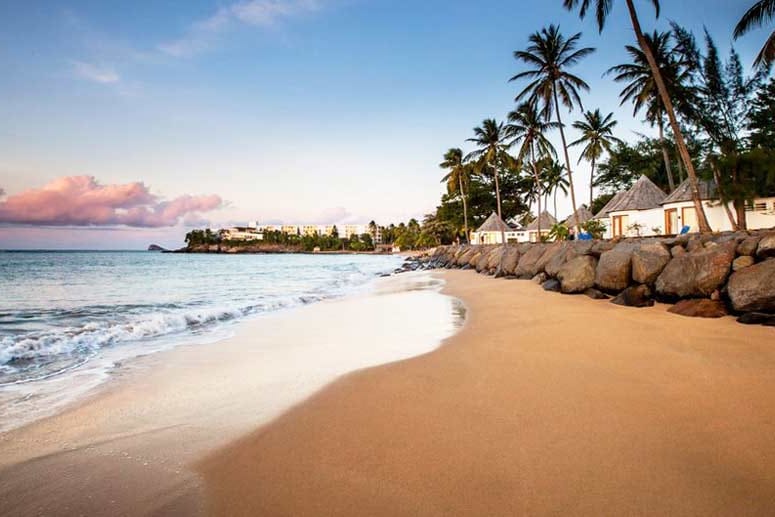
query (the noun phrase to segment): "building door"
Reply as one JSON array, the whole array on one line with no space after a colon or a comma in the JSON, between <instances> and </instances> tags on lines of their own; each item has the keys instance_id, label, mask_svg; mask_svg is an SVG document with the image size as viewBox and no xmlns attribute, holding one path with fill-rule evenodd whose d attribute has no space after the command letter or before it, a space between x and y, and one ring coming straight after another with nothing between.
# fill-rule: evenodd
<instances>
[{"instance_id":1,"label":"building door","mask_svg":"<svg viewBox=\"0 0 775 517\"><path fill-rule=\"evenodd\" d=\"M666 209L664 213L665 221L665 233L669 235L678 233L679 230L677 208L671 209Z\"/></svg>"},{"instance_id":2,"label":"building door","mask_svg":"<svg viewBox=\"0 0 775 517\"><path fill-rule=\"evenodd\" d=\"M613 237L619 237L625 235L628 224L628 215L620 215L618 216L613 216L613 225L612 227Z\"/></svg>"},{"instance_id":3,"label":"building door","mask_svg":"<svg viewBox=\"0 0 775 517\"><path fill-rule=\"evenodd\" d=\"M697 218L696 211L694 207L683 207L681 210L681 222L682 226L689 226L691 231L696 232L698 229L698 223Z\"/></svg>"}]
</instances>

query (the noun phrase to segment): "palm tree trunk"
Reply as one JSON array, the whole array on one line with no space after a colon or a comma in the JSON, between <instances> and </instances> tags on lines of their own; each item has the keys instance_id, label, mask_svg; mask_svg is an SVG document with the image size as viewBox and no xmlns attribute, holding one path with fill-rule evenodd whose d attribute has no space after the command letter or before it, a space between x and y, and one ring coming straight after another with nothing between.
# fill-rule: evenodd
<instances>
[{"instance_id":1,"label":"palm tree trunk","mask_svg":"<svg viewBox=\"0 0 775 517\"><path fill-rule=\"evenodd\" d=\"M675 185L674 180L672 173L669 155L664 137L663 121L660 114L658 125L660 143L669 186L671 194L675 189Z\"/></svg>"},{"instance_id":2,"label":"palm tree trunk","mask_svg":"<svg viewBox=\"0 0 775 517\"><path fill-rule=\"evenodd\" d=\"M540 186L540 182L535 156L535 151L533 143L531 141L531 157L532 167L536 184L536 193L538 208L537 228L538 232L538 237L537 242L541 242L541 203Z\"/></svg>"},{"instance_id":3,"label":"palm tree trunk","mask_svg":"<svg viewBox=\"0 0 775 517\"><path fill-rule=\"evenodd\" d=\"M739 226L732 213L729 207L722 190L720 178L720 173L716 163L711 163L711 167L713 172L714 179L716 183L720 201L731 224L732 230L735 231L739 230Z\"/></svg>"},{"instance_id":4,"label":"palm tree trunk","mask_svg":"<svg viewBox=\"0 0 775 517\"><path fill-rule=\"evenodd\" d=\"M595 158L593 157L591 161L591 165L590 186L590 199L589 206L591 209L593 201L594 198L593 193L594 177L596 162Z\"/></svg>"},{"instance_id":5,"label":"palm tree trunk","mask_svg":"<svg viewBox=\"0 0 775 517\"><path fill-rule=\"evenodd\" d=\"M568 175L568 179L570 190L573 214L575 214L577 209L576 204L575 191L572 177L572 173L567 144L560 112L560 108L556 88L554 86L553 93L554 101L557 119L559 126L560 133ZM574 230L577 235L579 232L577 221L574 220Z\"/></svg>"},{"instance_id":6,"label":"palm tree trunk","mask_svg":"<svg viewBox=\"0 0 775 517\"><path fill-rule=\"evenodd\" d=\"M634 30L639 44L647 59L672 129L676 139L676 143L682 159L686 167L691 187L693 201L697 216L700 232L708 234L711 230L700 199L698 179L682 132L678 124L673 105L668 93L661 74L651 49L645 39L632 0L626 0L627 5Z\"/></svg>"},{"instance_id":7,"label":"palm tree trunk","mask_svg":"<svg viewBox=\"0 0 775 517\"><path fill-rule=\"evenodd\" d=\"M468 227L467 206L467 202L465 194L463 187L462 177L463 176L459 175L459 186L463 205L464 219L464 228L466 240L466 244L470 244L470 236Z\"/></svg>"},{"instance_id":8,"label":"palm tree trunk","mask_svg":"<svg viewBox=\"0 0 775 517\"><path fill-rule=\"evenodd\" d=\"M496 197L498 217L502 222L501 200L499 188L499 177L497 167L495 167L490 164L494 172L495 183L496 191ZM503 229L501 230L502 244L505 244L505 233Z\"/></svg>"}]
</instances>

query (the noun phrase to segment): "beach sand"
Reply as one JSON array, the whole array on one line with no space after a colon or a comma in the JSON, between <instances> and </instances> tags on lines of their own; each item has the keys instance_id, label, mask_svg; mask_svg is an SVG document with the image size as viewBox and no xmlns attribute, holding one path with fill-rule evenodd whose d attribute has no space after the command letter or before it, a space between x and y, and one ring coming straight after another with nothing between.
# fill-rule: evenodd
<instances>
[{"instance_id":1,"label":"beach sand","mask_svg":"<svg viewBox=\"0 0 775 517\"><path fill-rule=\"evenodd\" d=\"M532 282L496 280L465 271L442 272L449 293L465 301L468 317L465 327L438 349L426 355L348 374L269 424L209 455L197 468L203 474L208 513L224 515L772 515L775 510L775 329L739 325L731 318L704 320L674 316L662 305L646 309L626 308L580 296L565 296L545 292Z\"/></svg>"},{"instance_id":2,"label":"beach sand","mask_svg":"<svg viewBox=\"0 0 775 517\"><path fill-rule=\"evenodd\" d=\"M95 394L54 416L0 434L0 515L198 515L204 512L200 476L190 467L204 456L268 422L347 372L432 351L461 324L459 309L451 298L438 294L438 281L433 281L426 272L380 280L375 293L365 293L254 318L236 325L234 337L207 345L184 346L132 360L118 367L111 377Z\"/></svg>"}]
</instances>

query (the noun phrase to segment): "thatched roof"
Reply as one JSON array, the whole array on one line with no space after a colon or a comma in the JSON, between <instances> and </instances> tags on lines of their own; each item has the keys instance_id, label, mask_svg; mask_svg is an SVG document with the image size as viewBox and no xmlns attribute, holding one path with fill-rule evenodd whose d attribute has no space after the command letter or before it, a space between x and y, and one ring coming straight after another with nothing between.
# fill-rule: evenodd
<instances>
[{"instance_id":1,"label":"thatched roof","mask_svg":"<svg viewBox=\"0 0 775 517\"><path fill-rule=\"evenodd\" d=\"M677 202L692 201L691 185L689 179L687 178L669 195L660 203L664 205L664 204ZM707 180L698 180L698 185L700 193L700 198L704 200L718 199L717 187L715 181Z\"/></svg>"},{"instance_id":2,"label":"thatched roof","mask_svg":"<svg viewBox=\"0 0 775 517\"><path fill-rule=\"evenodd\" d=\"M643 174L630 189L622 195L618 202L609 209L609 212L614 212L636 210L645 210L659 207L661 202L668 196L648 178Z\"/></svg>"},{"instance_id":3,"label":"thatched roof","mask_svg":"<svg viewBox=\"0 0 775 517\"><path fill-rule=\"evenodd\" d=\"M526 229L528 231L538 231L538 224L539 218L541 225L541 231L548 230L557 222L555 218L545 210L540 215L540 217L536 219L529 224Z\"/></svg>"},{"instance_id":4,"label":"thatched roof","mask_svg":"<svg viewBox=\"0 0 775 517\"><path fill-rule=\"evenodd\" d=\"M501 219L498 216L494 211L476 231L477 233L482 232L506 232L511 231L511 228Z\"/></svg>"},{"instance_id":5,"label":"thatched roof","mask_svg":"<svg viewBox=\"0 0 775 517\"><path fill-rule=\"evenodd\" d=\"M608 202L593 218L596 219L602 219L606 218L611 210L611 208L617 204L621 198L626 192L617 192Z\"/></svg>"},{"instance_id":6,"label":"thatched roof","mask_svg":"<svg viewBox=\"0 0 775 517\"><path fill-rule=\"evenodd\" d=\"M564 224L569 227L580 225L588 221L593 218L593 215L588 208L584 205L583 205L577 209L575 213L570 215L569 217L565 219Z\"/></svg>"}]
</instances>

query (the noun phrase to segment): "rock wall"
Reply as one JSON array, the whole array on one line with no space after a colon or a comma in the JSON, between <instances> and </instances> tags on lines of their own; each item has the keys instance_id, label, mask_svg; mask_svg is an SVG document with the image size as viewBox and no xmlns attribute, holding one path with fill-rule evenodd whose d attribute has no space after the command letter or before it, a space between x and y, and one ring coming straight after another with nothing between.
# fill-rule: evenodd
<instances>
[{"instance_id":1,"label":"rock wall","mask_svg":"<svg viewBox=\"0 0 775 517\"><path fill-rule=\"evenodd\" d=\"M658 238L511 244L507 245L441 246L415 259L418 268L462 268L501 278L531 279L546 289L567 294L583 293L595 299L612 297L612 303L638 307L653 305L655 300L675 304L669 311L688 316L717 317L736 313L739 322L775 325L775 229L766 230Z\"/></svg>"}]
</instances>

